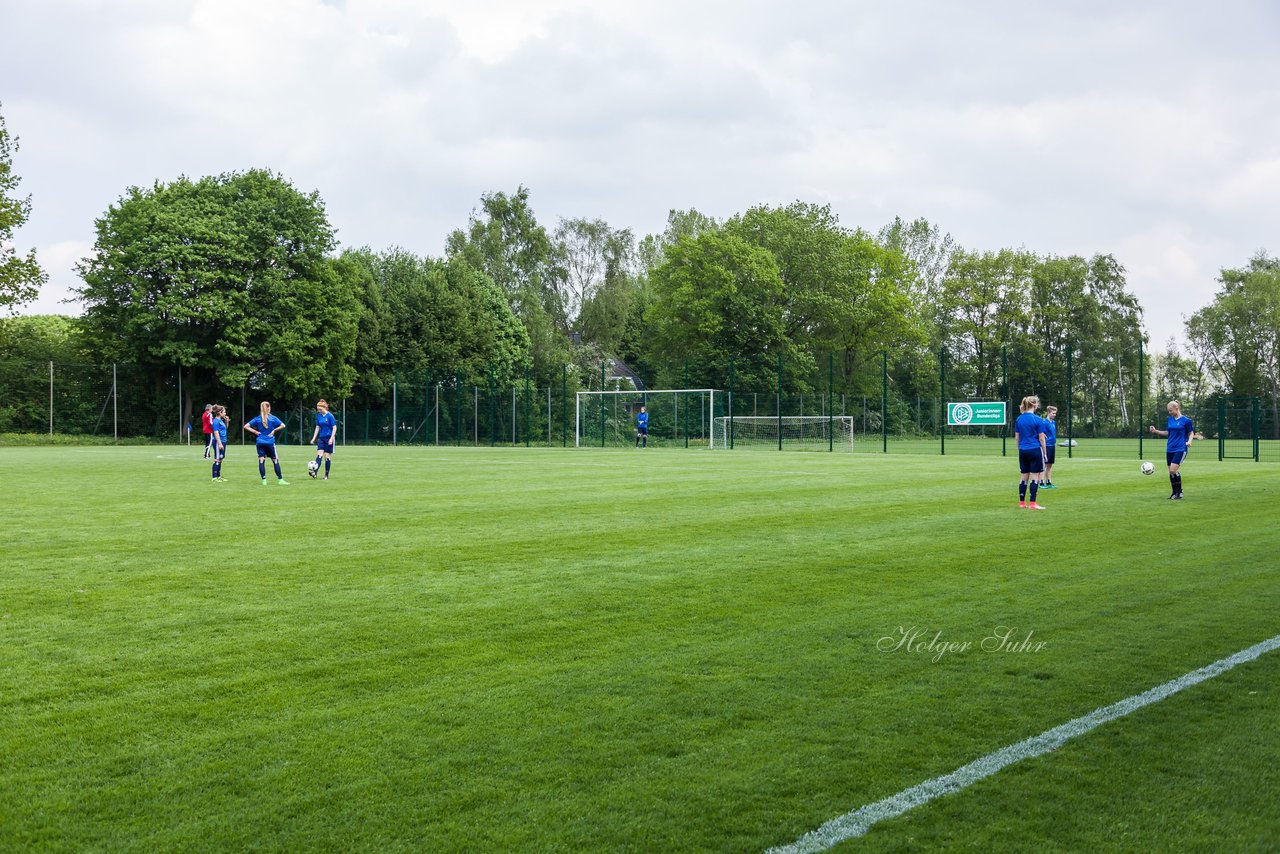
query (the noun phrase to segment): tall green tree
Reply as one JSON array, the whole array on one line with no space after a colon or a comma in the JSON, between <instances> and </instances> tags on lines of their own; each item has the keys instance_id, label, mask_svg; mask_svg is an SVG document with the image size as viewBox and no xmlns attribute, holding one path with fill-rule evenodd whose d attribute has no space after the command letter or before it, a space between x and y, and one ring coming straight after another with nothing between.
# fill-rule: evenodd
<instances>
[{"instance_id":1,"label":"tall green tree","mask_svg":"<svg viewBox=\"0 0 1280 854\"><path fill-rule=\"evenodd\" d=\"M30 196L18 197L14 194L21 179L12 170L12 156L18 149L18 138L10 135L2 114L0 114L0 309L28 302L37 296L40 288L47 280L47 275L38 264L34 248L24 256L18 254L13 244L14 232L28 220L31 208Z\"/></svg>"},{"instance_id":2,"label":"tall green tree","mask_svg":"<svg viewBox=\"0 0 1280 854\"><path fill-rule=\"evenodd\" d=\"M354 269L327 256L336 243L318 193L302 194L283 178L263 169L191 180L184 177L146 189L132 187L96 221L97 237L92 254L79 264L86 336L109 358L169 369L178 364L188 378L186 387L250 387L294 401L319 395L344 396L355 378L351 363L360 310Z\"/></svg>"},{"instance_id":3,"label":"tall green tree","mask_svg":"<svg viewBox=\"0 0 1280 854\"><path fill-rule=\"evenodd\" d=\"M472 214L467 228L452 231L445 244L448 258L460 258L473 268L482 271L505 293L513 311L524 326L529 338L534 375L543 382L560 376L561 369L571 358L570 319L564 295L565 267L559 246L538 222L529 202L529 190L521 185L512 196L499 192L483 195L480 211Z\"/></svg>"},{"instance_id":4,"label":"tall green tree","mask_svg":"<svg viewBox=\"0 0 1280 854\"><path fill-rule=\"evenodd\" d=\"M1028 321L1029 278L1035 257L1024 251L975 252L956 250L942 285L941 302L938 314L941 338L952 360L948 378L949 386L980 398L998 397L1000 388L1001 351Z\"/></svg>"},{"instance_id":5,"label":"tall green tree","mask_svg":"<svg viewBox=\"0 0 1280 854\"><path fill-rule=\"evenodd\" d=\"M444 260L421 258L397 248L378 253L365 249L344 253L343 259L361 267L365 284L360 291L365 310L360 326L356 352L361 359L360 398L367 402L386 402L394 371L413 374L428 371L457 373L477 382L491 374L506 381L529 364L529 339L500 289L486 276L459 258Z\"/></svg>"},{"instance_id":6,"label":"tall green tree","mask_svg":"<svg viewBox=\"0 0 1280 854\"><path fill-rule=\"evenodd\" d=\"M637 257L641 273L646 274L665 262L665 249L676 245L683 238L696 238L705 232L717 230L720 226L716 219L691 208L687 210L669 209L666 227L662 233L655 235L649 235L642 239L637 249Z\"/></svg>"},{"instance_id":7,"label":"tall green tree","mask_svg":"<svg viewBox=\"0 0 1280 854\"><path fill-rule=\"evenodd\" d=\"M1218 280L1221 286L1211 304L1197 311L1187 322L1186 327L1190 344L1219 379L1224 392L1238 396L1268 396L1271 401L1273 423L1280 425L1280 260L1260 251L1244 267L1223 269Z\"/></svg>"},{"instance_id":8,"label":"tall green tree","mask_svg":"<svg viewBox=\"0 0 1280 854\"><path fill-rule=\"evenodd\" d=\"M777 380L777 362L781 357L788 389L802 389L815 370L812 355L798 346L787 336L784 297L785 287L773 254L736 236L719 231L705 231L696 238L683 238L665 251L666 261L650 273L653 301L646 316L649 358L656 365L688 358L691 372L722 388L728 385L730 362L734 364L736 388L772 389Z\"/></svg>"},{"instance_id":9,"label":"tall green tree","mask_svg":"<svg viewBox=\"0 0 1280 854\"><path fill-rule=\"evenodd\" d=\"M830 207L797 202L784 207L759 206L729 220L723 229L769 251L777 263L784 286L783 307L786 335L798 346L816 356L830 352L839 356L842 390L855 391L859 373L865 387L874 378L878 387L880 352L892 344L898 347L924 344L924 331L907 289L909 267L900 252L882 247L867 232L843 229ZM874 360L876 371L863 371Z\"/></svg>"}]
</instances>

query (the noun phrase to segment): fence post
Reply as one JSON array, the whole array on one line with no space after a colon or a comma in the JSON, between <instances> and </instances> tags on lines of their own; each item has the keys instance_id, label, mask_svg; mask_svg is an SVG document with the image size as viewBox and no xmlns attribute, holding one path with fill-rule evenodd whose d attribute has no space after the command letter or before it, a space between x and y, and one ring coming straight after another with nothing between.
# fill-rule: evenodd
<instances>
[{"instance_id":1,"label":"fence post","mask_svg":"<svg viewBox=\"0 0 1280 854\"><path fill-rule=\"evenodd\" d=\"M778 361L777 386L777 395L776 414L778 438L778 449L782 451L782 430L781 399L782 375L782 356L779 354Z\"/></svg>"},{"instance_id":2,"label":"fence post","mask_svg":"<svg viewBox=\"0 0 1280 854\"><path fill-rule=\"evenodd\" d=\"M729 416L728 449L733 449L735 440L734 431L734 405L733 400L734 392L735 366L734 359L731 358L729 362L729 379L728 400Z\"/></svg>"},{"instance_id":3,"label":"fence post","mask_svg":"<svg viewBox=\"0 0 1280 854\"><path fill-rule=\"evenodd\" d=\"M605 420L604 403L605 397L602 395L600 399L600 416L599 420L600 430L600 447L605 447ZM601 372L601 391L605 390L606 383L605 364L603 359L600 364Z\"/></svg>"},{"instance_id":4,"label":"fence post","mask_svg":"<svg viewBox=\"0 0 1280 854\"><path fill-rule=\"evenodd\" d=\"M397 445L398 439L398 369L393 369L393 431L393 447Z\"/></svg>"},{"instance_id":5,"label":"fence post","mask_svg":"<svg viewBox=\"0 0 1280 854\"><path fill-rule=\"evenodd\" d=\"M829 452L833 452L834 448L833 427L834 422L833 413L833 392L834 370L834 353L829 351L829 375L828 392L826 404L828 419Z\"/></svg>"},{"instance_id":6,"label":"fence post","mask_svg":"<svg viewBox=\"0 0 1280 854\"><path fill-rule=\"evenodd\" d=\"M524 435L526 448L529 447L530 440L529 436L531 415L531 397L529 368L526 365L525 372L525 414Z\"/></svg>"},{"instance_id":7,"label":"fence post","mask_svg":"<svg viewBox=\"0 0 1280 854\"><path fill-rule=\"evenodd\" d=\"M113 372L112 398L113 404L113 440L118 442L118 384L117 365L113 362L112 368Z\"/></svg>"},{"instance_id":8,"label":"fence post","mask_svg":"<svg viewBox=\"0 0 1280 854\"><path fill-rule=\"evenodd\" d=\"M1140 343L1138 366L1139 370L1138 408L1139 413L1136 426L1139 440L1139 450L1138 459L1143 459L1143 450L1144 434L1142 422L1145 418L1145 399L1144 354ZM1123 389L1121 393L1123 396Z\"/></svg>"},{"instance_id":9,"label":"fence post","mask_svg":"<svg viewBox=\"0 0 1280 854\"><path fill-rule=\"evenodd\" d=\"M882 453L887 453L887 386L888 382L887 371L887 350L882 350L882 399L881 403L882 441Z\"/></svg>"},{"instance_id":10,"label":"fence post","mask_svg":"<svg viewBox=\"0 0 1280 854\"><path fill-rule=\"evenodd\" d=\"M1067 397L1066 401L1068 458L1073 458L1074 442L1074 435L1072 423L1073 377L1073 358L1074 342L1069 341L1067 347Z\"/></svg>"},{"instance_id":11,"label":"fence post","mask_svg":"<svg viewBox=\"0 0 1280 854\"><path fill-rule=\"evenodd\" d=\"M945 348L941 348L939 352L940 378L940 407L938 421L938 427L940 435L940 454L945 455L946 402L945 381L945 361L946 353Z\"/></svg>"},{"instance_id":12,"label":"fence post","mask_svg":"<svg viewBox=\"0 0 1280 854\"><path fill-rule=\"evenodd\" d=\"M53 435L54 415L54 363L50 360L49 365L49 434L52 439Z\"/></svg>"},{"instance_id":13,"label":"fence post","mask_svg":"<svg viewBox=\"0 0 1280 854\"><path fill-rule=\"evenodd\" d=\"M567 364L562 366L562 447L567 447ZM550 432L550 423L548 429Z\"/></svg>"},{"instance_id":14,"label":"fence post","mask_svg":"<svg viewBox=\"0 0 1280 854\"><path fill-rule=\"evenodd\" d=\"M182 386L181 365L177 365L177 369L178 381L179 413L178 427L179 431L179 444L182 445L182 427L183 423L182 412L182 405L183 401L182 392ZM52 433L52 362L51 364L51 435Z\"/></svg>"},{"instance_id":15,"label":"fence post","mask_svg":"<svg viewBox=\"0 0 1280 854\"><path fill-rule=\"evenodd\" d=\"M431 417L430 393L431 389L430 378L430 367L424 368L424 420L422 425L423 445L429 444L427 437L427 427Z\"/></svg>"},{"instance_id":16,"label":"fence post","mask_svg":"<svg viewBox=\"0 0 1280 854\"><path fill-rule=\"evenodd\" d=\"M1007 433L1009 400L1008 399L1007 372L1007 352L1006 347L1002 345L1001 350L1002 386L1002 399L1006 404L1006 410L1005 419L1001 426L1002 452L1002 457L1007 456Z\"/></svg>"}]
</instances>

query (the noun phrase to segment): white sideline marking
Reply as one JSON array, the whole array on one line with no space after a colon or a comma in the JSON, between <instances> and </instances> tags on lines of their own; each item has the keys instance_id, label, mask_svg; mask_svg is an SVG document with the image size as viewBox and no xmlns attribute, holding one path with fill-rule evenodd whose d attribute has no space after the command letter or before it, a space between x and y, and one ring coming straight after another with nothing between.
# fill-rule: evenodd
<instances>
[{"instance_id":1,"label":"white sideline marking","mask_svg":"<svg viewBox=\"0 0 1280 854\"><path fill-rule=\"evenodd\" d=\"M876 823L899 815L941 796L959 791L1017 762L1055 750L1069 740L1105 723L1162 700L1182 690L1212 678L1243 663L1280 648L1280 634L1198 670L1189 673L1144 692L1099 709L1035 736L982 757L950 773L930 780L831 820L788 845L768 849L767 854L794 854L823 851L843 841L862 836Z\"/></svg>"}]
</instances>

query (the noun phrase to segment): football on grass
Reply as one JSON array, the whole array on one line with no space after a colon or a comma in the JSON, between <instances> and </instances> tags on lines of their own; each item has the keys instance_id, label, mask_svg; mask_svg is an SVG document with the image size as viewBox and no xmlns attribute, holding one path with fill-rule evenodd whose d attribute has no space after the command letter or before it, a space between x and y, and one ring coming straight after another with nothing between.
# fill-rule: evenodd
<instances>
[{"instance_id":1,"label":"football on grass","mask_svg":"<svg viewBox=\"0 0 1280 854\"><path fill-rule=\"evenodd\" d=\"M1144 475L1151 475L1155 472L1155 467L1153 463L1147 461L1142 463L1141 470Z\"/></svg>"},{"instance_id":2,"label":"football on grass","mask_svg":"<svg viewBox=\"0 0 1280 854\"><path fill-rule=\"evenodd\" d=\"M320 467L319 463L315 460L308 461L307 467L308 473L310 477L314 478L316 477Z\"/></svg>"}]
</instances>

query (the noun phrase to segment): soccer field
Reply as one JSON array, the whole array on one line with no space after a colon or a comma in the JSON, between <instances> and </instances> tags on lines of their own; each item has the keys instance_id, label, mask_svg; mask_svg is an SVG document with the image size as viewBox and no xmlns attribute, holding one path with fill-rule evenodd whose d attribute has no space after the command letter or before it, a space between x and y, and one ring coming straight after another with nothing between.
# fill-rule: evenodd
<instances>
[{"instance_id":1,"label":"soccer field","mask_svg":"<svg viewBox=\"0 0 1280 854\"><path fill-rule=\"evenodd\" d=\"M232 445L223 484L211 484L199 449L171 447L0 448L4 541L0 570L0 849L517 850L757 851L790 843L826 822L1280 634L1280 465L1195 460L1184 469L1187 500L1167 502L1168 479L1139 475L1137 460L1060 459L1044 513L1016 509L1016 458L608 449L338 448L330 483L305 477L306 448L281 451L289 486L260 485L251 449ZM1274 651L874 827L840 850L1273 850L1280 833L1280 651Z\"/></svg>"}]
</instances>

